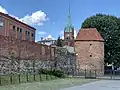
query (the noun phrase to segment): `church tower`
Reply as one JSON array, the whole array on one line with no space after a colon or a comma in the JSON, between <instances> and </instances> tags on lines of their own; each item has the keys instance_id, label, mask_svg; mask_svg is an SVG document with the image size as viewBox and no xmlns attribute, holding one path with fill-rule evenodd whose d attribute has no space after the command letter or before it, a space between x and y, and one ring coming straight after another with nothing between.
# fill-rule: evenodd
<instances>
[{"instance_id":1,"label":"church tower","mask_svg":"<svg viewBox=\"0 0 120 90\"><path fill-rule=\"evenodd\" d=\"M71 19L70 8L70 4L69 7L69 11L68 20L67 24L64 29L64 47L65 45L68 46L74 47L74 27L72 26Z\"/></svg>"}]
</instances>

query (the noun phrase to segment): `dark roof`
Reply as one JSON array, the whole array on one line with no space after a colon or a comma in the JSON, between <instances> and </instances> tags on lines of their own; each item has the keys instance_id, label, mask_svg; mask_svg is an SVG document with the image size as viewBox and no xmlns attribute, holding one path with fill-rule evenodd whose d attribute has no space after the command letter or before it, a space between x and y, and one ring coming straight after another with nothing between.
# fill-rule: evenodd
<instances>
[{"instance_id":1,"label":"dark roof","mask_svg":"<svg viewBox=\"0 0 120 90\"><path fill-rule=\"evenodd\" d=\"M0 11L0 15L4 16L11 19L24 25L35 30L37 30L35 28L24 23L12 17L7 14L5 14L1 12Z\"/></svg>"},{"instance_id":2,"label":"dark roof","mask_svg":"<svg viewBox=\"0 0 120 90\"><path fill-rule=\"evenodd\" d=\"M83 28L81 29L80 29L77 35L76 40L77 41L104 41L104 40L101 36L99 32L98 32L96 28Z\"/></svg>"}]
</instances>

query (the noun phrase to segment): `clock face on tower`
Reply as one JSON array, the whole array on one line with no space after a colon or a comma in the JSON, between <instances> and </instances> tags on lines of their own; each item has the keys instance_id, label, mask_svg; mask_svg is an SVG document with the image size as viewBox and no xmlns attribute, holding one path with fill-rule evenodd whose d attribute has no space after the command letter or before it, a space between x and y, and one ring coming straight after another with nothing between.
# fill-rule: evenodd
<instances>
[{"instance_id":1,"label":"clock face on tower","mask_svg":"<svg viewBox=\"0 0 120 90\"><path fill-rule=\"evenodd\" d=\"M70 39L70 34L68 33L67 32L66 37L67 40Z\"/></svg>"},{"instance_id":2,"label":"clock face on tower","mask_svg":"<svg viewBox=\"0 0 120 90\"><path fill-rule=\"evenodd\" d=\"M68 37L71 35L67 34L67 38Z\"/></svg>"}]
</instances>

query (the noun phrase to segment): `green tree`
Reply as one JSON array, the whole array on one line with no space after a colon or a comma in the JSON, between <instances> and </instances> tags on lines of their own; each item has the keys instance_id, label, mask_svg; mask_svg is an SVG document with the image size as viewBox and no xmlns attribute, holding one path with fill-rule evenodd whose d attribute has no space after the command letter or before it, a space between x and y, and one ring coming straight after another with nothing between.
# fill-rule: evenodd
<instances>
[{"instance_id":1,"label":"green tree","mask_svg":"<svg viewBox=\"0 0 120 90\"><path fill-rule=\"evenodd\" d=\"M103 38L104 38L105 42L105 64L107 63L112 64L110 63L114 63L115 66L119 66L120 64L120 19L114 16L102 14L97 14L95 15L90 17L85 20L82 24L82 28L96 28Z\"/></svg>"},{"instance_id":2,"label":"green tree","mask_svg":"<svg viewBox=\"0 0 120 90\"><path fill-rule=\"evenodd\" d=\"M60 35L57 40L57 46L62 47L62 38L61 40Z\"/></svg>"}]
</instances>

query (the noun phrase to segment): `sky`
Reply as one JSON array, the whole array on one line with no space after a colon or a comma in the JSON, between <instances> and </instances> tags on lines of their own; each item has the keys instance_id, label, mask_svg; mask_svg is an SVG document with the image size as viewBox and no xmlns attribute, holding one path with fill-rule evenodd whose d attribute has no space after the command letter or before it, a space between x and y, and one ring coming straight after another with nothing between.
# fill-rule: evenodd
<instances>
[{"instance_id":1,"label":"sky","mask_svg":"<svg viewBox=\"0 0 120 90\"><path fill-rule=\"evenodd\" d=\"M74 27L75 31L75 37L81 26L82 22L88 17L89 17L96 14L96 13L100 13L113 15L119 17L120 17L120 0L0 0L0 12L6 13L15 18L32 26L36 28L36 41L39 41L41 37L45 38L48 37L52 37L53 39L57 39L59 35L60 36L63 37L63 35L64 27L65 27L67 23L67 19L69 10L69 4L70 2L71 13L71 17L72 23Z\"/></svg>"}]
</instances>

